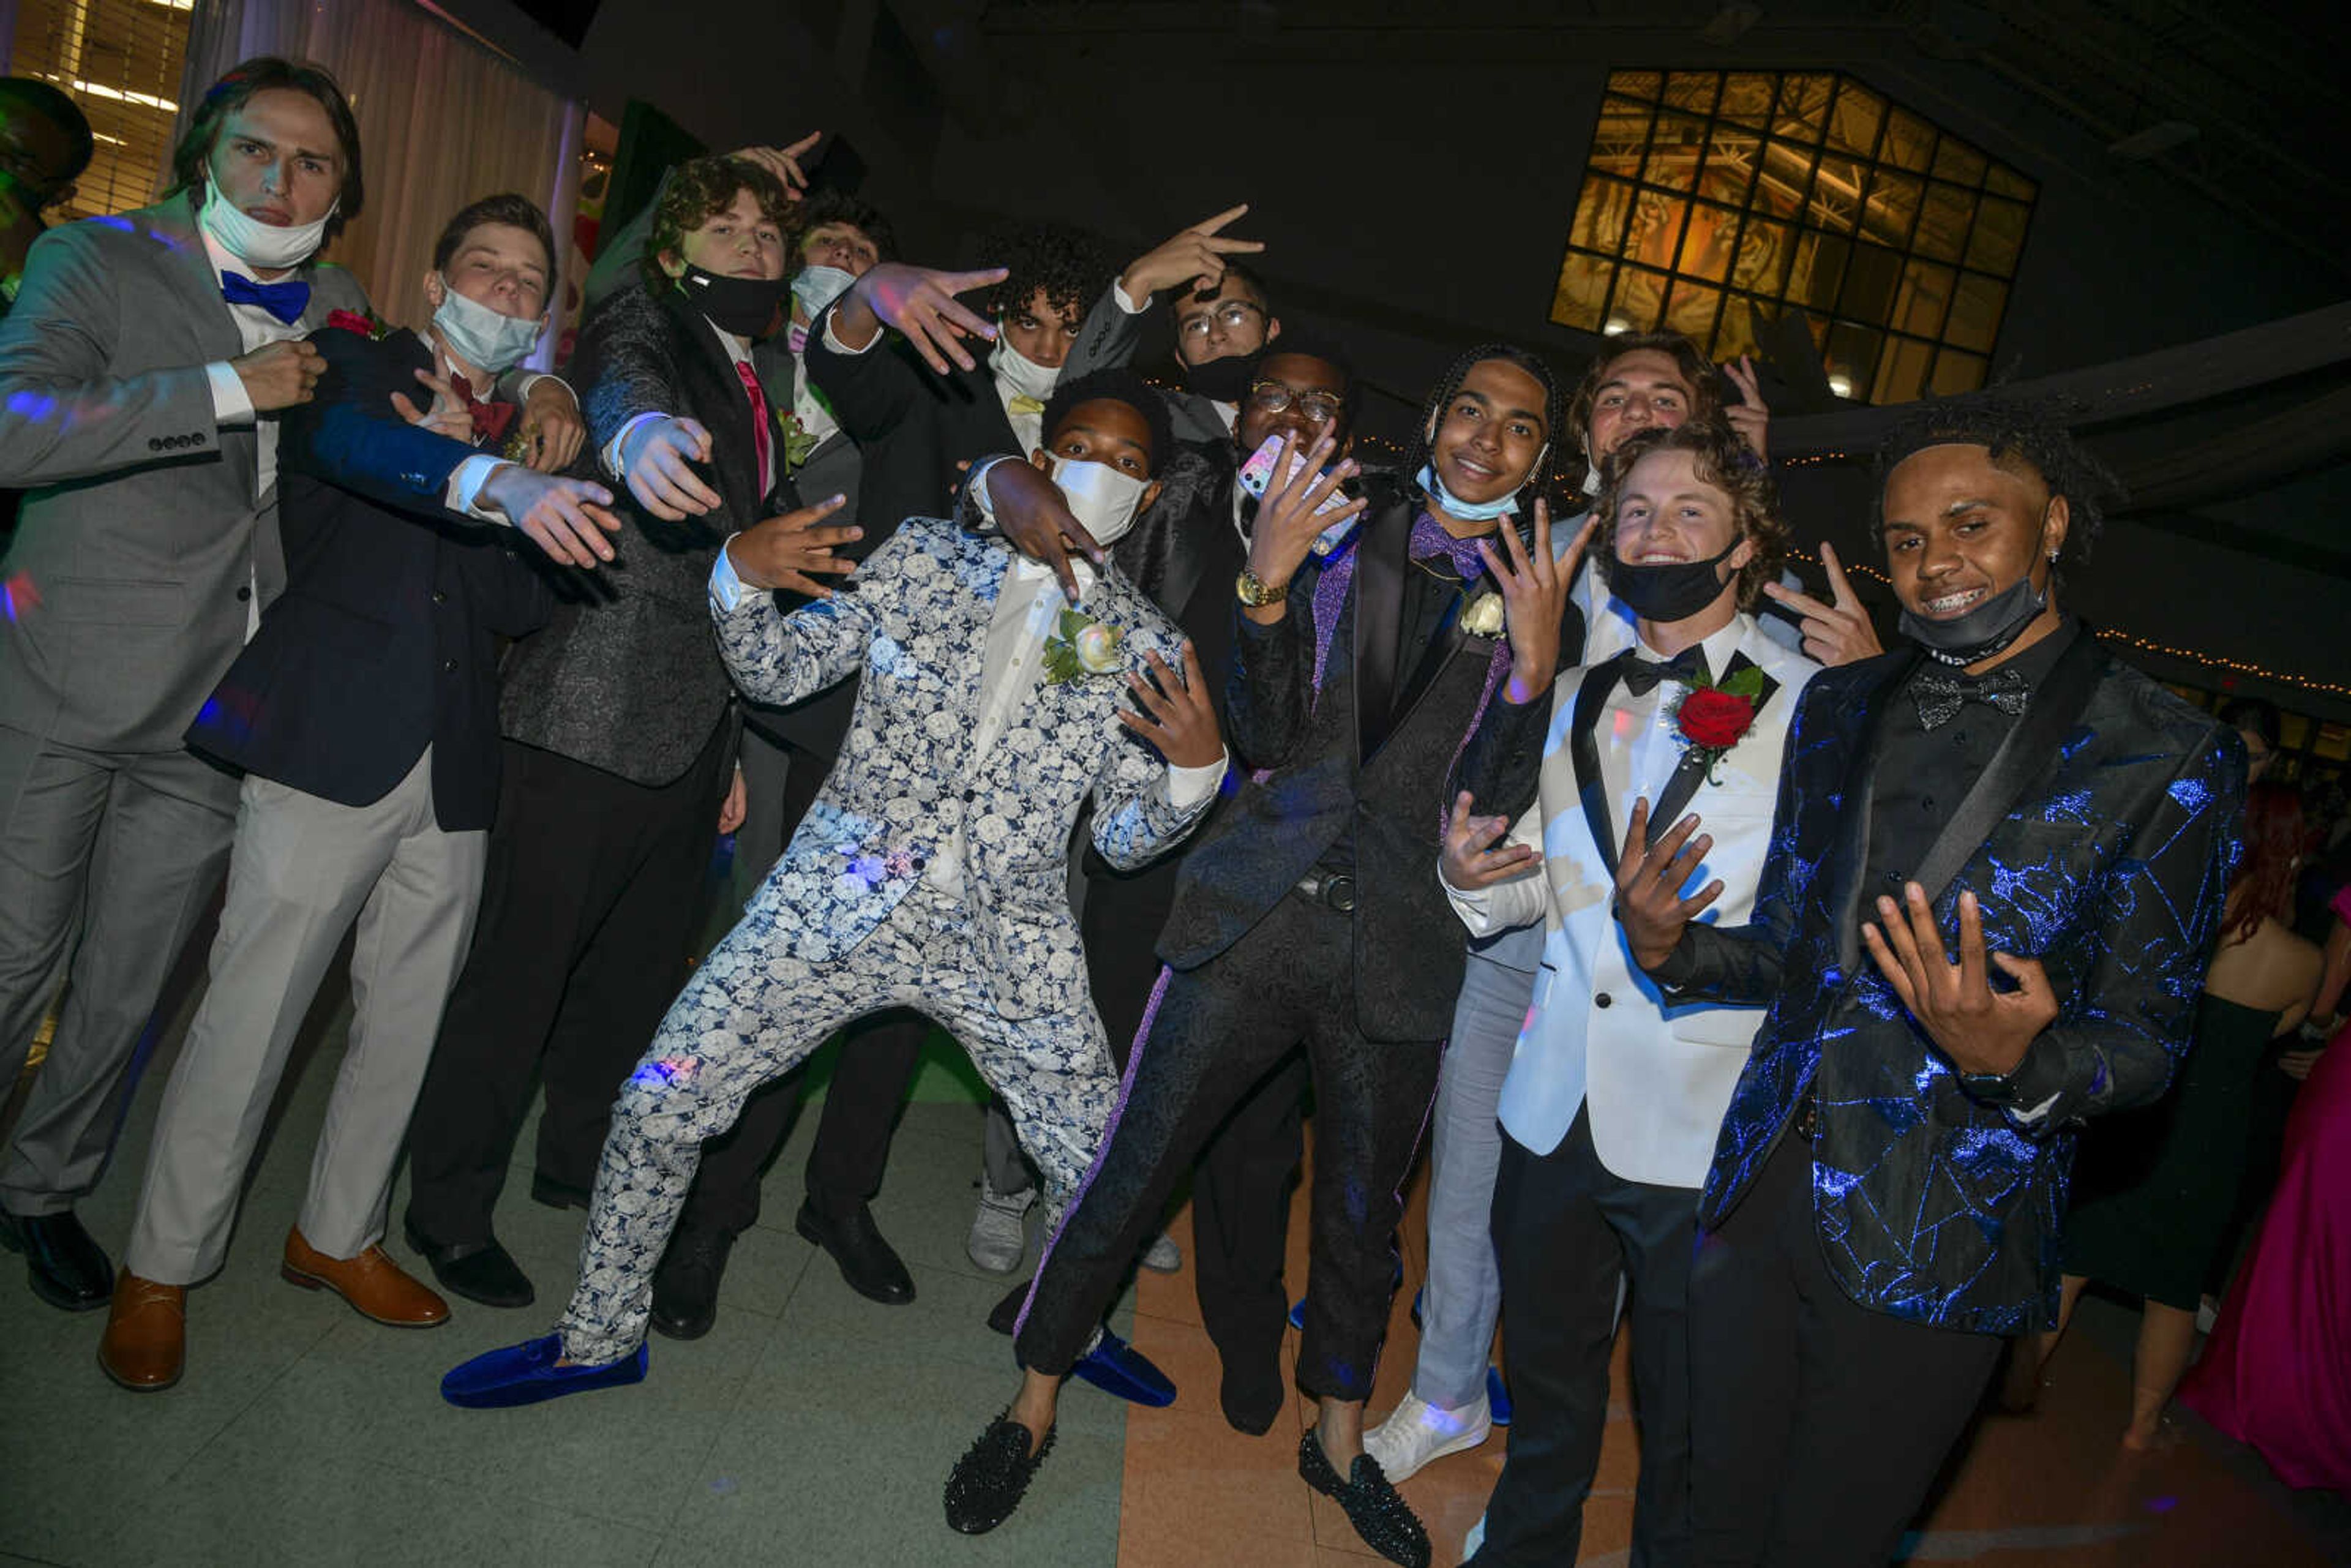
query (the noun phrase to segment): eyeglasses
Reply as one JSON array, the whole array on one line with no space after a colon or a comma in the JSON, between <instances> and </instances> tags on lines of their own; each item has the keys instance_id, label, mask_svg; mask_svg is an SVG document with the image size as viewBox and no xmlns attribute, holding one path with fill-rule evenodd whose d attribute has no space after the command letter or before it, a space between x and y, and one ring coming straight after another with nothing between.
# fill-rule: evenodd
<instances>
[{"instance_id":1,"label":"eyeglasses","mask_svg":"<svg viewBox=\"0 0 2351 1568\"><path fill-rule=\"evenodd\" d=\"M1213 326L1220 326L1228 331L1238 331L1248 326L1252 314L1264 315L1262 308L1246 301L1232 300L1215 309L1186 318L1179 324L1178 332L1186 338L1204 339L1209 336Z\"/></svg>"},{"instance_id":2,"label":"eyeglasses","mask_svg":"<svg viewBox=\"0 0 2351 1568\"><path fill-rule=\"evenodd\" d=\"M1325 392L1298 392L1286 384L1276 381L1265 380L1254 382L1249 390L1247 401L1250 409L1268 413L1280 413L1290 409L1294 403L1306 417L1319 423L1334 421L1345 411L1343 396Z\"/></svg>"}]
</instances>

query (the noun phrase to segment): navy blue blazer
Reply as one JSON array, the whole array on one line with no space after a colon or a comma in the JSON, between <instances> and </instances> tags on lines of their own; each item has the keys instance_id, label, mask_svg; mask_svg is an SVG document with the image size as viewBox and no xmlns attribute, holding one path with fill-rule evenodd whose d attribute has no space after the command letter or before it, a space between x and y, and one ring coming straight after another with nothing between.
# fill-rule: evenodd
<instances>
[{"instance_id":1,"label":"navy blue blazer","mask_svg":"<svg viewBox=\"0 0 2351 1568\"><path fill-rule=\"evenodd\" d=\"M511 528L473 521L442 505L451 474L475 449L404 422L390 405L393 392L422 394L413 372L434 366L430 350L405 329L378 340L333 328L310 338L329 364L312 402L287 411L278 427L278 508L288 583L186 733L189 746L222 762L320 798L358 808L381 800L432 746L434 818L446 831L489 829L498 789L497 638L529 633L548 619L552 595Z\"/></svg>"},{"instance_id":2,"label":"navy blue blazer","mask_svg":"<svg viewBox=\"0 0 2351 1568\"><path fill-rule=\"evenodd\" d=\"M1956 933L1959 894L1976 894L1988 948L2040 960L2060 1005L2059 1018L2032 1042L2016 1073L2016 1112L1972 1098L1879 974L1860 943L1877 731L1920 656L1913 650L1823 672L1807 685L1791 724L1771 842L1751 924L1728 930L1696 923L1656 977L1679 992L1770 1007L1724 1122L1699 1210L1702 1226L1716 1227L1742 1197L1811 1087L1821 1124L1812 1155L1814 1223L1830 1272L1855 1302L1890 1315L1950 1328L2010 1335L2054 1323L2065 1189L2080 1119L2157 1099L2189 1043L2194 1009L2217 939L2243 809L2245 760L2238 737L2141 674L2112 659L2085 628L2054 669L1917 872L1943 930Z\"/></svg>"}]
</instances>

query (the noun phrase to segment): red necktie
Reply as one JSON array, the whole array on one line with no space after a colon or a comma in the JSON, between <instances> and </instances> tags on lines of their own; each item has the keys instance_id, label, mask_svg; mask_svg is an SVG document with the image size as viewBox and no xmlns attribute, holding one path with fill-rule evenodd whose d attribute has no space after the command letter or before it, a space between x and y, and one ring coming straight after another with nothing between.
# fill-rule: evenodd
<instances>
[{"instance_id":1,"label":"red necktie","mask_svg":"<svg viewBox=\"0 0 2351 1568\"><path fill-rule=\"evenodd\" d=\"M485 402L476 398L468 379L461 373L452 371L449 376L451 388L464 402L472 417L476 444L495 444L500 442L519 411L514 404Z\"/></svg>"},{"instance_id":2,"label":"red necktie","mask_svg":"<svg viewBox=\"0 0 2351 1568\"><path fill-rule=\"evenodd\" d=\"M750 363L737 361L735 367L749 398L754 420L755 445L760 491L763 499L770 483L770 444L768 406L761 385Z\"/></svg>"}]
</instances>

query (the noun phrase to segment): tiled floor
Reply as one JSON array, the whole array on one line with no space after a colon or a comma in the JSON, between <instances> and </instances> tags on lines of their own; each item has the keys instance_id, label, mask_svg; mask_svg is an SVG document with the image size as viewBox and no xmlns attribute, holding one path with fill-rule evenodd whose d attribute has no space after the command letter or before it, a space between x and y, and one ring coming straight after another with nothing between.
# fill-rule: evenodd
<instances>
[{"instance_id":1,"label":"tiled floor","mask_svg":"<svg viewBox=\"0 0 2351 1568\"><path fill-rule=\"evenodd\" d=\"M645 1385L512 1412L457 1413L436 1398L438 1374L467 1354L543 1330L572 1277L580 1216L529 1203L526 1167L499 1210L500 1233L541 1288L538 1307L503 1313L459 1302L452 1323L425 1333L386 1330L277 1278L277 1250L300 1194L345 1020L330 998L316 1019L319 1045L291 1079L246 1201L246 1220L221 1276L191 1295L190 1370L175 1390L135 1397L109 1385L92 1360L104 1314L58 1314L0 1271L0 1563L110 1564L1070 1564L1095 1568L1337 1568L1371 1562L1338 1511L1296 1479L1294 1452L1310 1407L1261 1438L1234 1434L1217 1413L1216 1356L1200 1330L1190 1275L1144 1276L1120 1320L1184 1390L1172 1409L1129 1411L1082 1387L1071 1390L1056 1454L1015 1521L984 1539L954 1536L939 1519L939 1486L950 1464L1014 1385L1008 1347L982 1321L1005 1287L964 1258L980 1121L969 1103L915 1103L902 1124L877 1216L916 1274L918 1301L902 1310L862 1301L790 1229L810 1125L804 1121L768 1179L762 1221L737 1244L716 1331L691 1345L656 1340ZM2113 1447L2127 1396L2128 1313L2093 1302L2060 1356L2040 1416L1985 1421L1910 1555L1913 1562L2293 1568L2351 1560L2351 1513L2339 1501L2288 1495L2252 1458L2186 1418L2186 1443L2167 1456L2129 1461ZM1450 1565L1499 1470L1500 1434L1479 1450L1433 1465L1404 1488ZM1625 1563L1636 1457L1619 1353L1618 1394L1580 1562ZM83 1212L103 1242L120 1248L174 1040L171 1031L132 1107L123 1161ZM1384 1413L1407 1384L1414 1337L1405 1309L1423 1271L1422 1179L1404 1233L1406 1270L1372 1409ZM1305 1279L1302 1188L1290 1252L1292 1285Z\"/></svg>"}]
</instances>

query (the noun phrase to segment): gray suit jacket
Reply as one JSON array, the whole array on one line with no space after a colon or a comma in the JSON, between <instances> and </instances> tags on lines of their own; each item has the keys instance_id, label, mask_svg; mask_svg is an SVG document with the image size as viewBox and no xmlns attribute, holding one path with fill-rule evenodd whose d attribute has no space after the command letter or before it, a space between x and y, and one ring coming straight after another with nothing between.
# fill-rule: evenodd
<instances>
[{"instance_id":1,"label":"gray suit jacket","mask_svg":"<svg viewBox=\"0 0 2351 1568\"><path fill-rule=\"evenodd\" d=\"M1116 299L1115 286L1104 291L1086 316L1065 363L1064 377L1074 377L1100 368L1130 365L1140 342L1143 323L1156 306L1155 300L1141 312L1129 313ZM1216 445L1232 441L1233 435L1213 401L1196 392L1162 389L1169 410L1173 434L1178 440Z\"/></svg>"},{"instance_id":2,"label":"gray suit jacket","mask_svg":"<svg viewBox=\"0 0 2351 1568\"><path fill-rule=\"evenodd\" d=\"M78 747L114 752L172 751L246 640L253 591L266 607L286 581L274 493L256 497L257 444L255 426L218 427L205 366L245 351L185 195L149 208L53 228L35 243L17 302L0 327L0 485L27 488L5 575L24 585L0 625L0 725ZM301 326L315 330L333 309L366 310L365 293L348 272L312 263L298 270L314 287Z\"/></svg>"}]
</instances>

